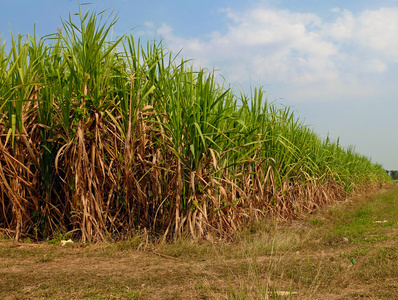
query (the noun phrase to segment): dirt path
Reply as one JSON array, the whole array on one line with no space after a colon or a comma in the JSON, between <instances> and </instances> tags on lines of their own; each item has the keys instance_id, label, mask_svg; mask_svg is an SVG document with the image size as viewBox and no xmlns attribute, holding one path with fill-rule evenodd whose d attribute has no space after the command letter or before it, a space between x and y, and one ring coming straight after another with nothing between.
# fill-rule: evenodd
<instances>
[{"instance_id":1,"label":"dirt path","mask_svg":"<svg viewBox=\"0 0 398 300\"><path fill-rule=\"evenodd\" d=\"M5 239L0 239L0 299L267 299L321 299L394 299L398 293L398 187L353 201L345 203L303 220L275 227L265 226L250 234L243 234L241 239L235 243L195 243L191 241L182 241L169 245L150 245L143 251L137 251L136 243L124 242L114 244L90 245L75 243L65 246L42 243L18 243Z\"/></svg>"}]
</instances>

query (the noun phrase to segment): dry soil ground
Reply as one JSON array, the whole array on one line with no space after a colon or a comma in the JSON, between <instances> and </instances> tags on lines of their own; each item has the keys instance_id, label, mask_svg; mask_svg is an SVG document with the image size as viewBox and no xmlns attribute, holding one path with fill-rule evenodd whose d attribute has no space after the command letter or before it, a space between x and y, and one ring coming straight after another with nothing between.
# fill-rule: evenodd
<instances>
[{"instance_id":1,"label":"dry soil ground","mask_svg":"<svg viewBox=\"0 0 398 300\"><path fill-rule=\"evenodd\" d=\"M5 237L0 239L0 299L398 299L398 189L396 185L374 193L358 197L326 209L318 213L290 223L263 222L240 234L235 242L217 241L195 242L188 239L182 239L171 244L147 242L143 235L119 243L89 244L73 243L63 246L59 243L48 243L16 242Z\"/></svg>"}]
</instances>

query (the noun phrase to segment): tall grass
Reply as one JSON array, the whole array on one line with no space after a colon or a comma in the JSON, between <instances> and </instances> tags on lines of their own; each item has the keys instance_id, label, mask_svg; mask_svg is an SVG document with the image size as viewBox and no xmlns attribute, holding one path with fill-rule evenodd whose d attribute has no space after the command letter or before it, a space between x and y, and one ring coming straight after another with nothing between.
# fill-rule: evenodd
<instances>
[{"instance_id":1,"label":"tall grass","mask_svg":"<svg viewBox=\"0 0 398 300\"><path fill-rule=\"evenodd\" d=\"M4 42L0 48L0 229L15 237L30 236L39 239L48 237L57 232L72 232L84 241L94 241L120 237L133 228L146 228L172 238L188 233L195 237L205 237L212 234L231 236L236 229L254 219L274 214L281 218L290 218L313 210L326 203L341 199L353 190L388 180L385 171L367 158L328 140L324 141L295 117L291 109L268 102L262 88L254 88L250 95L236 95L211 72L204 70L195 71L189 63L166 51L161 43L151 42L145 46L131 35L121 37L114 41L108 37L117 20L80 10L77 23L70 16L58 33L39 39L34 35L11 37L11 50L7 52Z\"/></svg>"}]
</instances>

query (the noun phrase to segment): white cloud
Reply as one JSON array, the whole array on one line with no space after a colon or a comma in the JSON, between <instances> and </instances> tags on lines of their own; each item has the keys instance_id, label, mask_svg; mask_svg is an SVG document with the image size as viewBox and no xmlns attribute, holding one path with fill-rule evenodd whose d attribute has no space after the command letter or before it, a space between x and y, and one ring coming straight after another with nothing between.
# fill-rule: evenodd
<instances>
[{"instance_id":1,"label":"white cloud","mask_svg":"<svg viewBox=\"0 0 398 300\"><path fill-rule=\"evenodd\" d=\"M378 59L372 59L374 60L370 60L366 66L367 66L367 70L370 72L383 72L387 70L387 65L380 60Z\"/></svg>"},{"instance_id":2,"label":"white cloud","mask_svg":"<svg viewBox=\"0 0 398 300\"><path fill-rule=\"evenodd\" d=\"M358 29L357 27L358 40L366 47L368 47L378 53L395 62L398 62L398 8L382 8L376 11L365 11L358 17Z\"/></svg>"},{"instance_id":3,"label":"white cloud","mask_svg":"<svg viewBox=\"0 0 398 300\"><path fill-rule=\"evenodd\" d=\"M385 60L392 62L398 62L398 33L398 8L381 8L378 10L367 10L360 13L355 17L352 12L345 10L334 10L334 12L341 15L337 17L336 22L323 24L323 36L332 38L336 44L340 44L349 42L351 46L358 47L362 52L366 51L369 55L380 56Z\"/></svg>"},{"instance_id":4,"label":"white cloud","mask_svg":"<svg viewBox=\"0 0 398 300\"><path fill-rule=\"evenodd\" d=\"M145 22L144 21L144 25L148 28L153 28L154 26L153 22L147 22L149 21Z\"/></svg>"},{"instance_id":5,"label":"white cloud","mask_svg":"<svg viewBox=\"0 0 398 300\"><path fill-rule=\"evenodd\" d=\"M264 7L257 7L240 13L229 8L223 11L231 22L225 33L209 32L207 38L184 38L176 35L170 25L164 24L157 30L157 34L162 36L166 46L174 52L182 50L185 57L192 58L202 67L221 69L223 74L230 82L244 84L251 80L258 81L270 86L277 85L295 91L290 96L300 99L324 99L326 93L332 99L345 95L361 97L378 91L362 79L367 74L381 74L388 70L390 64L398 61L398 9L383 9L363 12L355 15L350 10L335 8L331 11L337 16L333 22L326 22L318 15L311 13L301 13L284 10L269 9Z\"/></svg>"},{"instance_id":6,"label":"white cloud","mask_svg":"<svg viewBox=\"0 0 398 300\"><path fill-rule=\"evenodd\" d=\"M174 35L172 27L167 24L163 23L159 29L157 30L157 34L163 37L166 43L167 47L176 53L183 49L184 49L184 53L192 53L198 55L198 57L205 57L202 55L207 53L207 49L211 46L211 43L200 40L196 38L189 38L187 39Z\"/></svg>"},{"instance_id":7,"label":"white cloud","mask_svg":"<svg viewBox=\"0 0 398 300\"><path fill-rule=\"evenodd\" d=\"M337 18L335 22L328 24L329 23L324 24L324 34L329 35L335 39L339 40L342 39L351 38L353 35L353 33L355 25L355 19L351 11L346 10L340 11L342 10L334 10L335 11L332 11L341 15Z\"/></svg>"}]
</instances>

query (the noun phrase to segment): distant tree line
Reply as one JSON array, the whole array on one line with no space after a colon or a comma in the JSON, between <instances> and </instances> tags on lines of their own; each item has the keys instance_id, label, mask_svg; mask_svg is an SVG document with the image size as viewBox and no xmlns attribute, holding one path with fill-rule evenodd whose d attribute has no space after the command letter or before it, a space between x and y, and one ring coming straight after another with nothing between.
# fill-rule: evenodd
<instances>
[{"instance_id":1,"label":"distant tree line","mask_svg":"<svg viewBox=\"0 0 398 300\"><path fill-rule=\"evenodd\" d=\"M387 174L389 174L392 178L394 180L398 180L398 170L392 170L390 171L386 170Z\"/></svg>"}]
</instances>

